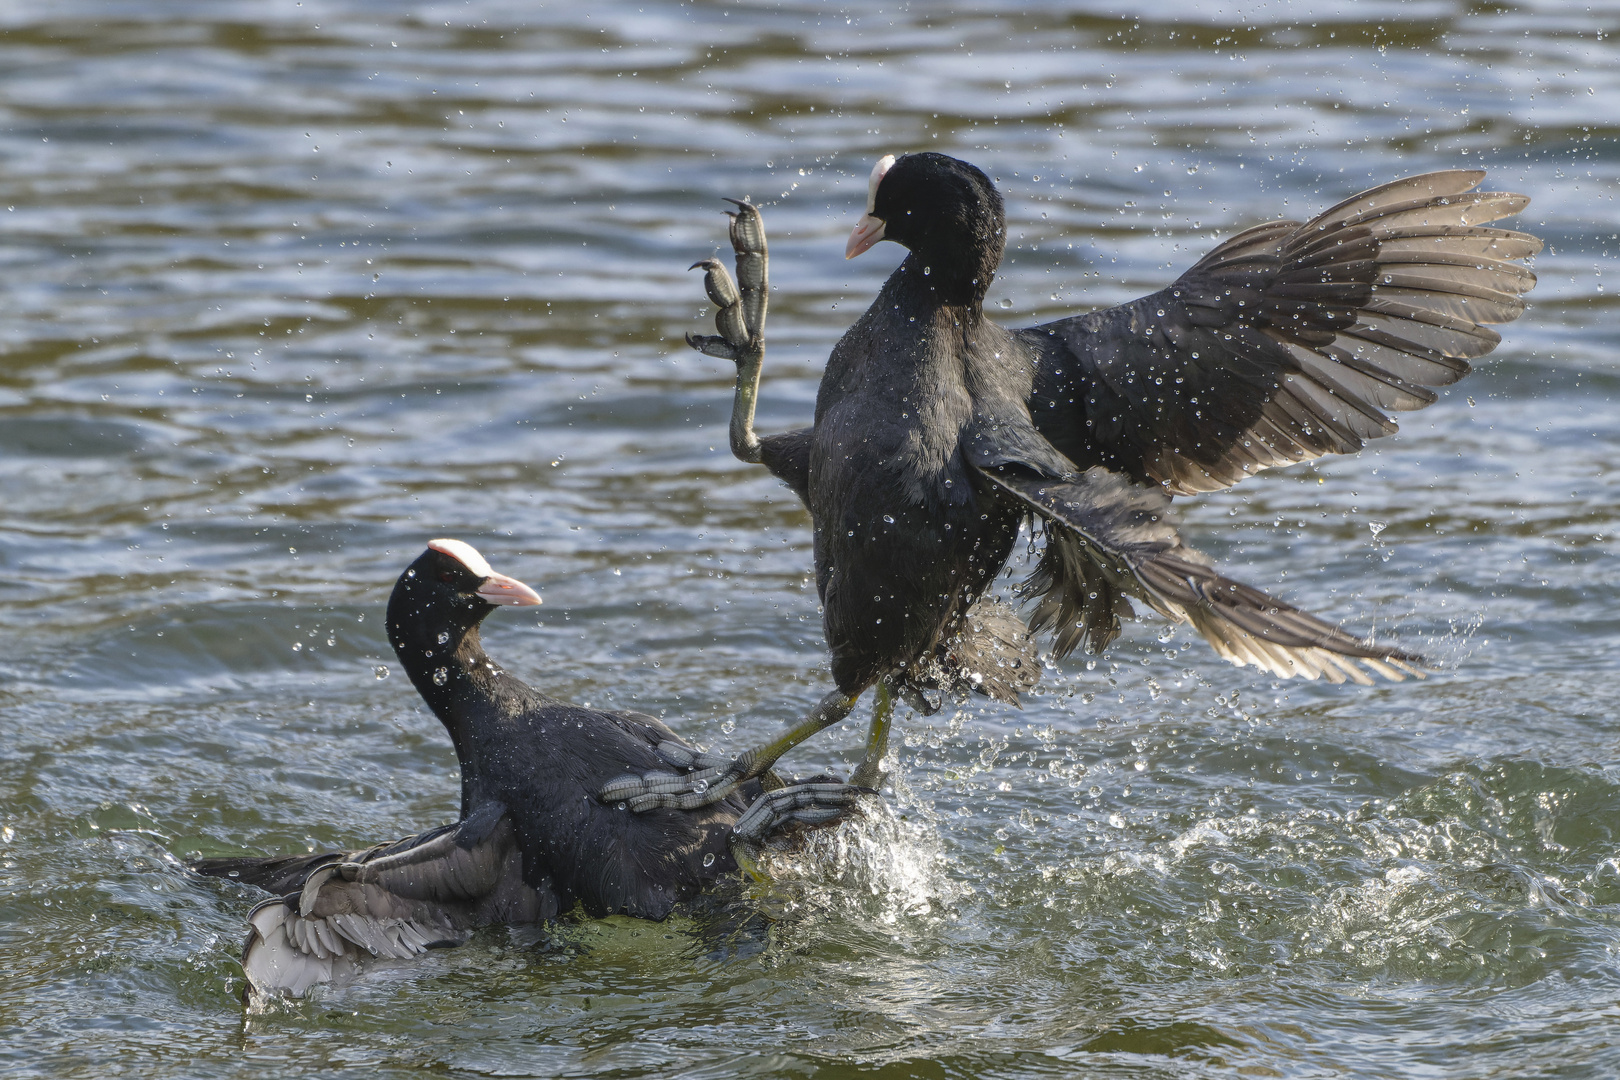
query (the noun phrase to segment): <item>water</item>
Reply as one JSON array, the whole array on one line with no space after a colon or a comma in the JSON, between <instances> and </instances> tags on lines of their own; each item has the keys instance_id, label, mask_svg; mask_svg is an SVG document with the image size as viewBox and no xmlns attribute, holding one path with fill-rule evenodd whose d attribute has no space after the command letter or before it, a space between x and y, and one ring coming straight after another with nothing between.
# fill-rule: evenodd
<instances>
[{"instance_id":1,"label":"water","mask_svg":"<svg viewBox=\"0 0 1620 1080\"><path fill-rule=\"evenodd\" d=\"M1613 4L1169 4L1154 22L1123 7L991 3L839 10L821 5L304 3L12 6L0 15L0 617L0 1060L11 1075L720 1076L1605 1076L1620 1070L1611 1034L1620 1003L1620 691L1615 690L1616 378L1612 364L1620 69ZM1444 662L1435 679L1366 689L1284 685L1221 664L1184 634L1141 623L1095 668L1067 661L1026 708L902 719L893 810L786 863L770 937L725 935L702 917L499 932L295 1007L245 1016L235 997L247 890L186 877L176 858L371 843L446 821L456 812L455 760L385 645L380 614L390 581L431 536L458 536L546 595L544 608L493 616L486 640L501 663L562 697L658 711L703 745L737 750L801 712L827 687L805 517L787 491L725 452L730 371L679 344L708 320L694 261L723 244L723 195L764 203L775 286L761 428L804 424L825 352L900 256L891 244L847 265L840 253L876 156L926 146L967 156L999 178L1011 212L1011 255L990 299L1013 325L1143 294L1234 229L1418 170L1474 164L1536 200L1520 223L1548 240L1531 309L1482 368L1372 452L1277 473L1184 506L1186 533L1242 577L1361 629L1392 630ZM798 771L849 765L861 735L852 721L792 757Z\"/></svg>"}]
</instances>

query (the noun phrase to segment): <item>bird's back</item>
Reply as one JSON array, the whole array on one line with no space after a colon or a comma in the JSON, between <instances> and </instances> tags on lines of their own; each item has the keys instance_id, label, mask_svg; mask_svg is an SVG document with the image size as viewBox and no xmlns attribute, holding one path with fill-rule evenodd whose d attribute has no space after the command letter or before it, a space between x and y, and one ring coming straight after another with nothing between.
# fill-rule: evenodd
<instances>
[{"instance_id":1,"label":"bird's back","mask_svg":"<svg viewBox=\"0 0 1620 1080\"><path fill-rule=\"evenodd\" d=\"M661 919L678 903L735 866L727 845L730 828L757 787L695 811L660 809L638 814L599 801L594 794L611 780L624 774L670 770L671 760L658 752L659 744L689 745L655 717L643 713L603 711L557 701L518 684L501 704L507 713L499 722L486 725L478 760L479 797L502 801L516 826L528 881L547 884L559 897L564 911L578 900L592 916L621 914Z\"/></svg>"}]
</instances>

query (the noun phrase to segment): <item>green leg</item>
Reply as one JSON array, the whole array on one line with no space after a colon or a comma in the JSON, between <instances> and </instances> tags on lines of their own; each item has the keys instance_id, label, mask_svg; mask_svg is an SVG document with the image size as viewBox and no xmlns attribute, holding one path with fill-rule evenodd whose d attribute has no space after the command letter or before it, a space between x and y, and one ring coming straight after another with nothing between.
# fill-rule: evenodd
<instances>
[{"instance_id":1,"label":"green leg","mask_svg":"<svg viewBox=\"0 0 1620 1080\"><path fill-rule=\"evenodd\" d=\"M864 757L848 783L804 783L768 791L751 805L746 813L734 824L730 847L743 873L761 884L767 880L755 853L757 846L771 833L786 823L796 822L808 825L824 824L844 816L862 794L874 794L885 778L880 765L887 752L894 709L894 689L886 678L878 683Z\"/></svg>"},{"instance_id":2,"label":"green leg","mask_svg":"<svg viewBox=\"0 0 1620 1080\"><path fill-rule=\"evenodd\" d=\"M885 775L881 770L881 763L887 751L893 715L893 691L888 678L878 683L874 701L872 721L869 730L864 758L851 777L850 783L856 787L876 789L884 782Z\"/></svg>"},{"instance_id":3,"label":"green leg","mask_svg":"<svg viewBox=\"0 0 1620 1080\"><path fill-rule=\"evenodd\" d=\"M857 698L835 690L826 695L803 720L766 746L746 752L728 765L701 769L684 774L652 772L643 775L629 774L617 778L599 790L598 799L605 803L627 802L630 810L638 813L659 807L666 807L688 810L711 804L725 798L741 784L768 772L781 756L818 732L842 720L852 710Z\"/></svg>"},{"instance_id":4,"label":"green leg","mask_svg":"<svg viewBox=\"0 0 1620 1080\"><path fill-rule=\"evenodd\" d=\"M729 842L730 849L741 873L757 884L768 884L771 879L764 871L757 858L753 846L733 836Z\"/></svg>"}]
</instances>

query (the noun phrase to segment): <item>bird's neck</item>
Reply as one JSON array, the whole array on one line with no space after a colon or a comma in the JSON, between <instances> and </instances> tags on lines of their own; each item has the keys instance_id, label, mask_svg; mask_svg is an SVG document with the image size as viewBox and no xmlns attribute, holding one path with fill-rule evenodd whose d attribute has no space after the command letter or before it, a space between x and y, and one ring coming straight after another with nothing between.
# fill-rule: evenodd
<instances>
[{"instance_id":1,"label":"bird's neck","mask_svg":"<svg viewBox=\"0 0 1620 1080\"><path fill-rule=\"evenodd\" d=\"M921 308L947 308L964 325L975 325L983 318L983 301L994 275L995 263L960 258L931 260L927 253L913 251L891 275L885 287L892 303L898 302L903 310Z\"/></svg>"},{"instance_id":2,"label":"bird's neck","mask_svg":"<svg viewBox=\"0 0 1620 1080\"><path fill-rule=\"evenodd\" d=\"M464 812L468 809L469 783L475 772L473 757L477 722L493 715L496 684L503 674L482 649L478 627L474 626L463 631L449 631L446 641L437 641L438 635L402 646L399 650L402 661L416 689L445 727L455 749L461 770Z\"/></svg>"}]
</instances>

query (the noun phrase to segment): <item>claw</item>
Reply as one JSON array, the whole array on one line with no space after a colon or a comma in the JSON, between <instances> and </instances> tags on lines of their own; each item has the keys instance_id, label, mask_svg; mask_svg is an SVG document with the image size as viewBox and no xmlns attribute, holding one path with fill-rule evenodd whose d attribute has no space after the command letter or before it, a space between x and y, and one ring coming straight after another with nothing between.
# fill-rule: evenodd
<instances>
[{"instance_id":1,"label":"claw","mask_svg":"<svg viewBox=\"0 0 1620 1080\"><path fill-rule=\"evenodd\" d=\"M699 335L688 332L684 338L691 348L713 357L734 361L738 360L738 350L722 337L715 335Z\"/></svg>"},{"instance_id":2,"label":"claw","mask_svg":"<svg viewBox=\"0 0 1620 1080\"><path fill-rule=\"evenodd\" d=\"M763 255L766 253L766 240L761 216L757 208L745 200L726 199L739 208L737 212L726 211L731 221L730 236L735 249Z\"/></svg>"}]
</instances>

